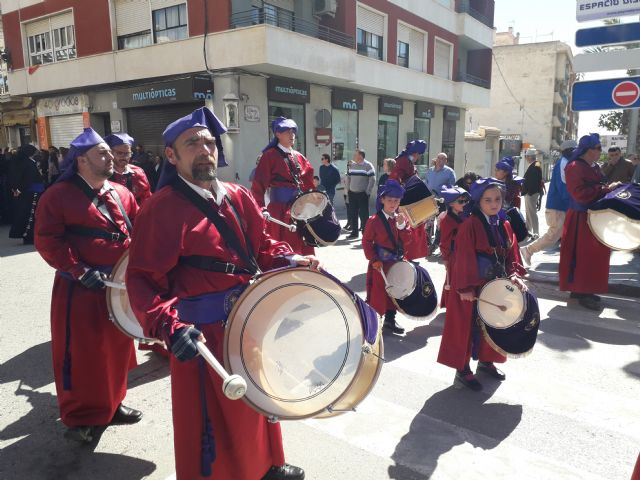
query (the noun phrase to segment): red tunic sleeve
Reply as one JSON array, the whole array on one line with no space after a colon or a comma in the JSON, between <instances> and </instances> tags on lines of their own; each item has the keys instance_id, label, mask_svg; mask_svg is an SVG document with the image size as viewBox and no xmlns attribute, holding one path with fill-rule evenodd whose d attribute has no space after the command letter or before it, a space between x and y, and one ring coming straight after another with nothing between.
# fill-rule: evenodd
<instances>
[{"instance_id":1,"label":"red tunic sleeve","mask_svg":"<svg viewBox=\"0 0 640 480\"><path fill-rule=\"evenodd\" d=\"M453 242L457 233L460 224L447 213L444 218L440 223L440 248L441 256L444 261L449 261L452 251Z\"/></svg>"},{"instance_id":2,"label":"red tunic sleeve","mask_svg":"<svg viewBox=\"0 0 640 480\"><path fill-rule=\"evenodd\" d=\"M407 179L415 174L415 165L404 155L397 158L395 167L389 175L389 178L397 180L401 183L405 183Z\"/></svg>"},{"instance_id":3,"label":"red tunic sleeve","mask_svg":"<svg viewBox=\"0 0 640 480\"><path fill-rule=\"evenodd\" d=\"M136 200L139 206L141 206L145 200L151 196L151 190L149 182L145 173L143 169L139 167L134 165L130 165L130 168L132 168L135 174L133 180L133 193Z\"/></svg>"},{"instance_id":4,"label":"red tunic sleeve","mask_svg":"<svg viewBox=\"0 0 640 480\"><path fill-rule=\"evenodd\" d=\"M577 202L581 204L589 204L601 198L611 190L606 185L602 184L603 178L602 174L598 166L589 166L583 159L578 159L569 163L565 169L565 174L567 189L572 198Z\"/></svg>"},{"instance_id":5,"label":"red tunic sleeve","mask_svg":"<svg viewBox=\"0 0 640 480\"><path fill-rule=\"evenodd\" d=\"M376 252L375 247L377 245L393 251L394 247L390 239L382 221L377 214L370 217L365 226L363 237L363 248L366 258L371 261L380 260ZM391 227L392 231L396 238L401 240L406 250L406 245L412 241L411 229L408 224L403 230L398 230L394 223Z\"/></svg>"}]
</instances>

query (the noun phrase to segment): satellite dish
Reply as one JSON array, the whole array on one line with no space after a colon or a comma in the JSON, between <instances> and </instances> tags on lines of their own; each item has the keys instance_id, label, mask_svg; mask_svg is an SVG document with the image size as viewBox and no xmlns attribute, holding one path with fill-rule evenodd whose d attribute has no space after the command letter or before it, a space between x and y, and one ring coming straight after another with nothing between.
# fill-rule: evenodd
<instances>
[{"instance_id":1,"label":"satellite dish","mask_svg":"<svg viewBox=\"0 0 640 480\"><path fill-rule=\"evenodd\" d=\"M316 128L329 128L331 125L331 113L326 109L321 109L316 112L315 120Z\"/></svg>"}]
</instances>

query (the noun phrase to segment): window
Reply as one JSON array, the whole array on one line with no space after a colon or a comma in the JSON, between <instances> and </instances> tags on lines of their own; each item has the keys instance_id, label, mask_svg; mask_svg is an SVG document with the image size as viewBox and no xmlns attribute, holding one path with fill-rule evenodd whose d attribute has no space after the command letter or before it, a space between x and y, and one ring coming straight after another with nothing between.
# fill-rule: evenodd
<instances>
[{"instance_id":1,"label":"window","mask_svg":"<svg viewBox=\"0 0 640 480\"><path fill-rule=\"evenodd\" d=\"M264 2L263 9L261 10L263 17L263 21L258 23L264 23L295 31L294 18L294 12L283 8L278 7Z\"/></svg>"},{"instance_id":2,"label":"window","mask_svg":"<svg viewBox=\"0 0 640 480\"><path fill-rule=\"evenodd\" d=\"M409 44L398 40L397 57L397 65L407 68L409 67Z\"/></svg>"},{"instance_id":3,"label":"window","mask_svg":"<svg viewBox=\"0 0 640 480\"><path fill-rule=\"evenodd\" d=\"M151 34L151 30L144 31L128 35L118 36L118 49L138 48L146 46L151 45L152 41Z\"/></svg>"},{"instance_id":4,"label":"window","mask_svg":"<svg viewBox=\"0 0 640 480\"><path fill-rule=\"evenodd\" d=\"M158 43L183 39L188 38L187 24L186 3L153 11L153 24L154 42Z\"/></svg>"},{"instance_id":5,"label":"window","mask_svg":"<svg viewBox=\"0 0 640 480\"><path fill-rule=\"evenodd\" d=\"M452 61L451 59L452 45L436 38L435 46L434 75L451 80L451 69Z\"/></svg>"},{"instance_id":6,"label":"window","mask_svg":"<svg viewBox=\"0 0 640 480\"><path fill-rule=\"evenodd\" d=\"M381 60L383 59L383 37L366 31L359 28L357 30L357 52L363 55Z\"/></svg>"},{"instance_id":7,"label":"window","mask_svg":"<svg viewBox=\"0 0 640 480\"><path fill-rule=\"evenodd\" d=\"M75 35L72 14L70 12L29 23L25 25L25 29L27 37L27 43L30 65L34 65L47 64L76 58L77 55L75 41Z\"/></svg>"}]
</instances>

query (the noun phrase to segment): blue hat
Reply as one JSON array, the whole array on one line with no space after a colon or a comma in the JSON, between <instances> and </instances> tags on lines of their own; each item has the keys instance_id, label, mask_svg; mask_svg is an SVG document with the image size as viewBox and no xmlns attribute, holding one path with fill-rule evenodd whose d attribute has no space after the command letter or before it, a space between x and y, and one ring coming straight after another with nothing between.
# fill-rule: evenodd
<instances>
[{"instance_id":1,"label":"blue hat","mask_svg":"<svg viewBox=\"0 0 640 480\"><path fill-rule=\"evenodd\" d=\"M70 178L77 173L77 164L76 160L78 156L82 155L95 146L101 143L106 143L104 139L94 130L89 127L84 129L83 133L78 136L71 142L69 150L60 166L61 174L56 181L62 181Z\"/></svg>"},{"instance_id":2,"label":"blue hat","mask_svg":"<svg viewBox=\"0 0 640 480\"><path fill-rule=\"evenodd\" d=\"M599 134L595 133L591 133L593 134L586 135L580 138L578 145L570 156L569 161L574 160L580 157L588 150L596 147L601 144Z\"/></svg>"},{"instance_id":3,"label":"blue hat","mask_svg":"<svg viewBox=\"0 0 640 480\"><path fill-rule=\"evenodd\" d=\"M127 145L133 146L135 140L131 136L126 133L114 133L116 134L111 134L105 137L104 140L110 147L113 147L126 144Z\"/></svg>"},{"instance_id":4,"label":"blue hat","mask_svg":"<svg viewBox=\"0 0 640 480\"><path fill-rule=\"evenodd\" d=\"M473 183L470 188L470 194L473 201L477 203L480 199L487 188L496 185L500 187L504 192L505 188L505 183L494 178L480 178Z\"/></svg>"},{"instance_id":5,"label":"blue hat","mask_svg":"<svg viewBox=\"0 0 640 480\"><path fill-rule=\"evenodd\" d=\"M512 157L510 156L506 156L496 163L495 168L498 169L506 171L509 173L512 173L514 166L514 161Z\"/></svg>"},{"instance_id":6,"label":"blue hat","mask_svg":"<svg viewBox=\"0 0 640 480\"><path fill-rule=\"evenodd\" d=\"M378 197L381 198L384 196L396 198L402 198L405 192L405 190L400 183L396 180L388 179L382 188L378 191Z\"/></svg>"},{"instance_id":7,"label":"blue hat","mask_svg":"<svg viewBox=\"0 0 640 480\"><path fill-rule=\"evenodd\" d=\"M221 167L227 166L224 154L221 140L221 136L227 132L227 128L222 123L210 109L205 106L195 110L190 114L183 117L173 122L167 126L163 133L163 138L167 146L172 146L178 137L186 130L199 127L208 129L215 138L216 145L218 152L218 166ZM166 160L163 165L159 180L156 188L159 189L164 186L173 182L177 175L176 167Z\"/></svg>"},{"instance_id":8,"label":"blue hat","mask_svg":"<svg viewBox=\"0 0 640 480\"><path fill-rule=\"evenodd\" d=\"M271 129L274 136L266 147L262 150L263 152L271 148L275 147L279 143L277 138L275 135L277 133L281 133L291 129L296 133L298 128L296 122L292 119L288 119L285 117L281 116L274 119L271 124Z\"/></svg>"},{"instance_id":9,"label":"blue hat","mask_svg":"<svg viewBox=\"0 0 640 480\"><path fill-rule=\"evenodd\" d=\"M457 186L452 187L444 184L441 188L441 196L447 204L452 203L461 196L465 196L468 198L470 198L469 192L462 188Z\"/></svg>"},{"instance_id":10,"label":"blue hat","mask_svg":"<svg viewBox=\"0 0 640 480\"><path fill-rule=\"evenodd\" d=\"M401 156L406 156L414 154L422 154L426 151L427 145L426 141L422 140L415 140L408 143L403 151L398 154L397 158Z\"/></svg>"}]
</instances>

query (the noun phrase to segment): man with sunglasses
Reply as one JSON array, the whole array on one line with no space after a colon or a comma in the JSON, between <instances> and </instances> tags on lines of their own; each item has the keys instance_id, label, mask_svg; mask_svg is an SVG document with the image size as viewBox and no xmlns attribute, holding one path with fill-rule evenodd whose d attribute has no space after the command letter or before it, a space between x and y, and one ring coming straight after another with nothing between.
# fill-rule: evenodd
<instances>
[{"instance_id":1,"label":"man with sunglasses","mask_svg":"<svg viewBox=\"0 0 640 480\"><path fill-rule=\"evenodd\" d=\"M618 182L607 185L597 163L602 150L598 133L582 136L565 169L566 184L570 198L562 236L559 271L560 291L570 291L570 298L577 299L580 305L590 310L600 310L600 298L597 293L607 293L610 255L610 249L598 241L589 228L587 221L587 211L592 204L618 186Z\"/></svg>"}]
</instances>

